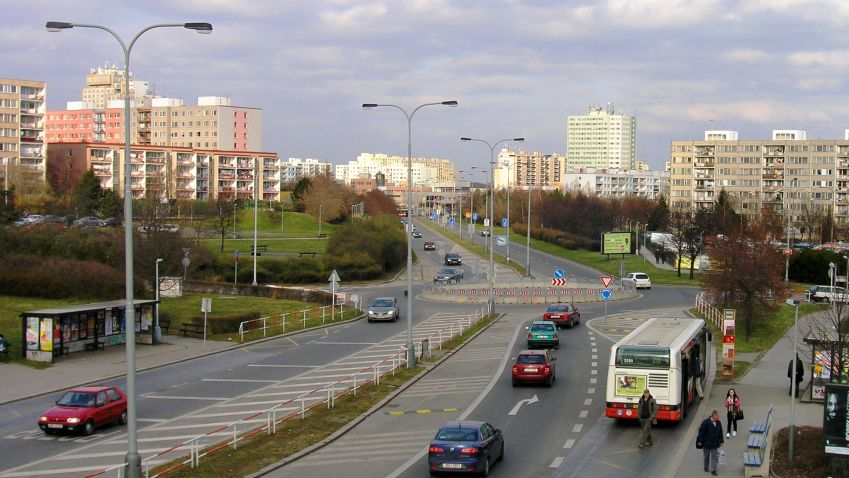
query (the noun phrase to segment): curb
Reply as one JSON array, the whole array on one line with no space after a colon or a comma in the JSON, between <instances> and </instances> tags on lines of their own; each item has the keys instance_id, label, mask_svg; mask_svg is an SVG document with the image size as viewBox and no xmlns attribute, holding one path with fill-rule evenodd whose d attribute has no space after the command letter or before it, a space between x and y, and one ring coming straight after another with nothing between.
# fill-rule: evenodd
<instances>
[{"instance_id":1,"label":"curb","mask_svg":"<svg viewBox=\"0 0 849 478\"><path fill-rule=\"evenodd\" d=\"M209 352L202 353L191 357L185 357L180 359L143 368L137 368L136 372L142 372L180 363L234 350L252 345L290 336L298 335L307 332L336 326L354 322L359 320L366 316L362 313L354 318L339 322L327 324L265 338L241 344L235 344L231 347ZM2 402L0 402L0 406L21 401L74 388L98 383L126 376L126 372L114 374L83 382L74 385L61 387Z\"/></svg>"},{"instance_id":2,"label":"curb","mask_svg":"<svg viewBox=\"0 0 849 478\"><path fill-rule=\"evenodd\" d=\"M332 443L343 436L398 396L455 354L477 337L502 318L505 314L500 314L485 327L481 329L458 346L427 367L396 390L385 397L366 411L324 439L302 450L256 472L245 476L245 478L257 478L283 467L320 449Z\"/></svg>"}]
</instances>

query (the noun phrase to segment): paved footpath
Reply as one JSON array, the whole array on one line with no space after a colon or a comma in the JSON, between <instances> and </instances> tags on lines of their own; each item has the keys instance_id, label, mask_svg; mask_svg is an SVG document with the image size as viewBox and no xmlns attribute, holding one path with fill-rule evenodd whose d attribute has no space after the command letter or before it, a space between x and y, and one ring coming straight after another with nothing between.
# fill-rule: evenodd
<instances>
[{"instance_id":1,"label":"paved footpath","mask_svg":"<svg viewBox=\"0 0 849 478\"><path fill-rule=\"evenodd\" d=\"M790 382L786 375L787 365L794 356L793 343L794 327L791 326L772 348L756 363L742 379L732 385L722 384L711 384L705 392L706 396L697 411L699 419L691 423L687 441L681 445L673 458L681 464L667 477L686 478L704 477L702 450L695 449L695 441L701 418L707 417L712 410L718 410L724 427L728 427L723 404L728 389L732 387L739 393L746 419L738 422L738 433L736 437L726 438L724 448L727 458L727 464L718 466L718 476L744 476L743 454L749 434L748 429L754 421L764 420L770 404L774 404L772 417L773 423L770 433L774 433L790 424L790 398L788 391ZM822 426L823 404L797 401L795 407L795 426ZM799 336L798 345L800 358L810 357L810 348L801 341L812 320L817 320L818 313L799 318ZM800 388L804 391L810 380L810 369L807 368ZM744 340L744 335L738 335L738 340Z\"/></svg>"}]
</instances>

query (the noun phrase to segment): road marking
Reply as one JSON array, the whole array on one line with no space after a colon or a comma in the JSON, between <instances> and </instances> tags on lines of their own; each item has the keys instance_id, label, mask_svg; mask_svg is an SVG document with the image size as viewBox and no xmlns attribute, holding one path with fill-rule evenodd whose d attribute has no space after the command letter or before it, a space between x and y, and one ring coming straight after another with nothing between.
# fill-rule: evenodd
<instances>
[{"instance_id":1,"label":"road marking","mask_svg":"<svg viewBox=\"0 0 849 478\"><path fill-rule=\"evenodd\" d=\"M200 381L207 382L233 382L256 383L275 383L280 382L277 380L269 380L247 379L223 379L209 378L205 378Z\"/></svg>"},{"instance_id":2,"label":"road marking","mask_svg":"<svg viewBox=\"0 0 849 478\"><path fill-rule=\"evenodd\" d=\"M296 341L289 337L286 337L286 340L290 341L293 345L299 345Z\"/></svg>"},{"instance_id":3,"label":"road marking","mask_svg":"<svg viewBox=\"0 0 849 478\"><path fill-rule=\"evenodd\" d=\"M565 458L563 457L556 457L549 466L549 468L558 468L563 462Z\"/></svg>"},{"instance_id":4,"label":"road marking","mask_svg":"<svg viewBox=\"0 0 849 478\"><path fill-rule=\"evenodd\" d=\"M428 409L417 409L416 412L416 414L428 414L432 413L432 410Z\"/></svg>"},{"instance_id":5,"label":"road marking","mask_svg":"<svg viewBox=\"0 0 849 478\"><path fill-rule=\"evenodd\" d=\"M137 418L137 422L159 423L167 421L166 419L160 419L142 418Z\"/></svg>"},{"instance_id":6,"label":"road marking","mask_svg":"<svg viewBox=\"0 0 849 478\"><path fill-rule=\"evenodd\" d=\"M575 442L575 439L568 439L563 446L564 449L570 449L574 446Z\"/></svg>"},{"instance_id":7,"label":"road marking","mask_svg":"<svg viewBox=\"0 0 849 478\"><path fill-rule=\"evenodd\" d=\"M597 379L595 378L590 378L590 382L591 384L595 384L597 383Z\"/></svg>"},{"instance_id":8,"label":"road marking","mask_svg":"<svg viewBox=\"0 0 849 478\"><path fill-rule=\"evenodd\" d=\"M222 401L231 400L231 398L208 397L190 396L173 396L151 395L147 395L143 398L162 399L185 400L195 400L218 401Z\"/></svg>"},{"instance_id":9,"label":"road marking","mask_svg":"<svg viewBox=\"0 0 849 478\"><path fill-rule=\"evenodd\" d=\"M591 375L597 375L598 372L597 369L592 369L591 371Z\"/></svg>"},{"instance_id":10,"label":"road marking","mask_svg":"<svg viewBox=\"0 0 849 478\"><path fill-rule=\"evenodd\" d=\"M598 359L598 355L594 354L591 357L592 360L596 360Z\"/></svg>"},{"instance_id":11,"label":"road marking","mask_svg":"<svg viewBox=\"0 0 849 478\"><path fill-rule=\"evenodd\" d=\"M597 348L592 348L592 350L590 350L594 353L597 353Z\"/></svg>"},{"instance_id":12,"label":"road marking","mask_svg":"<svg viewBox=\"0 0 849 478\"><path fill-rule=\"evenodd\" d=\"M586 418L588 415L588 410L583 410L579 412L579 418Z\"/></svg>"},{"instance_id":13,"label":"road marking","mask_svg":"<svg viewBox=\"0 0 849 478\"><path fill-rule=\"evenodd\" d=\"M574 426L572 432L575 433L580 433L584 425L579 423Z\"/></svg>"},{"instance_id":14,"label":"road marking","mask_svg":"<svg viewBox=\"0 0 849 478\"><path fill-rule=\"evenodd\" d=\"M299 365L277 364L249 364L246 366L251 367L274 368L318 368L321 366L307 365Z\"/></svg>"},{"instance_id":15,"label":"road marking","mask_svg":"<svg viewBox=\"0 0 849 478\"><path fill-rule=\"evenodd\" d=\"M519 400L516 404L507 415L511 416L515 416L523 405L528 405L539 402L539 400L536 394L531 398L527 399Z\"/></svg>"},{"instance_id":16,"label":"road marking","mask_svg":"<svg viewBox=\"0 0 849 478\"><path fill-rule=\"evenodd\" d=\"M591 363L591 367L596 367L598 366L598 362L594 361L592 362Z\"/></svg>"},{"instance_id":17,"label":"road marking","mask_svg":"<svg viewBox=\"0 0 849 478\"><path fill-rule=\"evenodd\" d=\"M592 398L588 398L584 400L584 405L587 406L591 405L593 401L593 399Z\"/></svg>"},{"instance_id":18,"label":"road marking","mask_svg":"<svg viewBox=\"0 0 849 478\"><path fill-rule=\"evenodd\" d=\"M323 345L378 345L378 343L368 342L345 342L341 341L337 342L331 341L315 341L311 343Z\"/></svg>"},{"instance_id":19,"label":"road marking","mask_svg":"<svg viewBox=\"0 0 849 478\"><path fill-rule=\"evenodd\" d=\"M587 391L588 394L594 394L595 392L595 387L589 387Z\"/></svg>"}]
</instances>

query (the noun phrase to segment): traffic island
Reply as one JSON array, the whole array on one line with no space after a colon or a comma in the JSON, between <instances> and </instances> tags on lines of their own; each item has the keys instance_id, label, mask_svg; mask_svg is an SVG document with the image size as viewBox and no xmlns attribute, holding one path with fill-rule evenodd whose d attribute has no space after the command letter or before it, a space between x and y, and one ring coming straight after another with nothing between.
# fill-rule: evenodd
<instances>
[{"instance_id":1,"label":"traffic island","mask_svg":"<svg viewBox=\"0 0 849 478\"><path fill-rule=\"evenodd\" d=\"M633 287L612 285L606 288L600 283L593 283L575 282L560 286L552 286L552 280L547 281L524 281L495 283L493 288L494 302L498 304L540 304L564 302L578 303L597 302L608 300L620 300L636 298L640 295ZM443 302L466 303L487 303L489 296L489 287L487 283L461 283L459 284L446 284L427 286L419 297L422 299Z\"/></svg>"}]
</instances>

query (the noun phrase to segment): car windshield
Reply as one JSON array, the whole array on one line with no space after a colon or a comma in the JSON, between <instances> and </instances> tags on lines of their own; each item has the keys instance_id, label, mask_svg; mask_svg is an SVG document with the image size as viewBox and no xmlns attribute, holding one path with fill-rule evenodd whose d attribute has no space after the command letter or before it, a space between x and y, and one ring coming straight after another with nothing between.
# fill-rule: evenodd
<instances>
[{"instance_id":1,"label":"car windshield","mask_svg":"<svg viewBox=\"0 0 849 478\"><path fill-rule=\"evenodd\" d=\"M390 300L386 299L381 299L383 300L374 300L372 304L372 307L392 307L394 303Z\"/></svg>"},{"instance_id":2,"label":"car windshield","mask_svg":"<svg viewBox=\"0 0 849 478\"><path fill-rule=\"evenodd\" d=\"M449 275L453 275L454 274L454 270L452 269L443 269L439 271L439 274Z\"/></svg>"},{"instance_id":3,"label":"car windshield","mask_svg":"<svg viewBox=\"0 0 849 478\"><path fill-rule=\"evenodd\" d=\"M556 304L548 307L547 311L550 312L568 312L570 307L566 304Z\"/></svg>"},{"instance_id":4,"label":"car windshield","mask_svg":"<svg viewBox=\"0 0 849 478\"><path fill-rule=\"evenodd\" d=\"M531 331L536 332L553 332L555 329L553 325L549 324L535 324L531 327Z\"/></svg>"},{"instance_id":5,"label":"car windshield","mask_svg":"<svg viewBox=\"0 0 849 478\"><path fill-rule=\"evenodd\" d=\"M541 364L545 363L544 356L539 354L535 354L533 355L519 355L517 359L517 363L522 364Z\"/></svg>"},{"instance_id":6,"label":"car windshield","mask_svg":"<svg viewBox=\"0 0 849 478\"><path fill-rule=\"evenodd\" d=\"M446 441L477 441L477 430L464 428L456 428L452 427L450 428L442 428L437 434L436 439Z\"/></svg>"},{"instance_id":7,"label":"car windshield","mask_svg":"<svg viewBox=\"0 0 849 478\"><path fill-rule=\"evenodd\" d=\"M56 404L65 406L86 407L93 407L95 404L96 394L91 392L79 392L71 391L65 393Z\"/></svg>"},{"instance_id":8,"label":"car windshield","mask_svg":"<svg viewBox=\"0 0 849 478\"><path fill-rule=\"evenodd\" d=\"M635 274L634 278L635 277L637 279L648 279L648 276L645 274Z\"/></svg>"},{"instance_id":9,"label":"car windshield","mask_svg":"<svg viewBox=\"0 0 849 478\"><path fill-rule=\"evenodd\" d=\"M454 253L450 253L445 255L447 256L445 257L452 258L459 258L459 254Z\"/></svg>"},{"instance_id":10,"label":"car windshield","mask_svg":"<svg viewBox=\"0 0 849 478\"><path fill-rule=\"evenodd\" d=\"M637 347L620 347L616 353L616 366L624 367L643 368L657 368L668 369L670 364L669 349L665 348Z\"/></svg>"}]
</instances>

